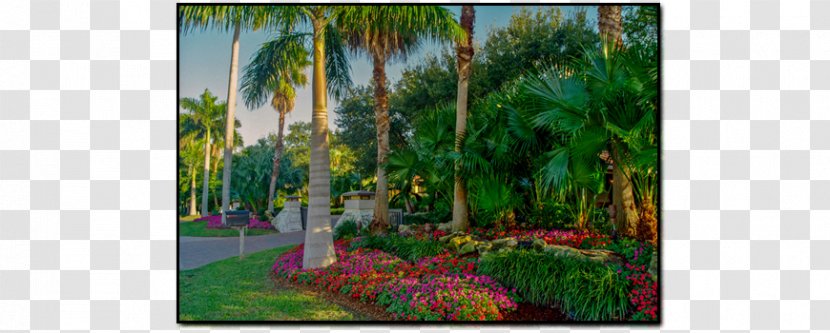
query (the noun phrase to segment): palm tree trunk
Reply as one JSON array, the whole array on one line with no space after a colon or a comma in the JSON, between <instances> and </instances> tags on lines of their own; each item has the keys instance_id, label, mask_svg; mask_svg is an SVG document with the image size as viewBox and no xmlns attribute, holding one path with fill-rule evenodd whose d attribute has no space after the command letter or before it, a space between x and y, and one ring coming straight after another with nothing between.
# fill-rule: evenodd
<instances>
[{"instance_id":1,"label":"palm tree trunk","mask_svg":"<svg viewBox=\"0 0 830 333\"><path fill-rule=\"evenodd\" d=\"M630 237L636 237L639 218L636 209L632 184L629 177L624 172L622 163L622 157L617 147L613 148L614 154L612 158L614 162L613 171L613 185L612 189L613 195L613 201L615 206L617 231L619 235Z\"/></svg>"},{"instance_id":2,"label":"palm tree trunk","mask_svg":"<svg viewBox=\"0 0 830 333\"><path fill-rule=\"evenodd\" d=\"M622 34L623 30L622 25L622 6L612 6L602 5L598 7L598 25L600 36L611 45L617 46L622 45Z\"/></svg>"},{"instance_id":3,"label":"palm tree trunk","mask_svg":"<svg viewBox=\"0 0 830 333\"><path fill-rule=\"evenodd\" d=\"M473 6L463 6L460 21L461 26L465 30L467 39L466 43L457 45L457 70L458 74L456 116L456 130L455 151L460 153L462 141L466 131L468 87L471 70L471 62L474 52L472 45L473 31L473 27L475 16L475 10ZM456 161L455 166L454 201L453 202L453 218L452 229L455 231L465 231L469 229L466 181L460 176L460 164Z\"/></svg>"},{"instance_id":4,"label":"palm tree trunk","mask_svg":"<svg viewBox=\"0 0 830 333\"><path fill-rule=\"evenodd\" d=\"M373 74L375 102L374 108L376 119L377 143L377 181L373 219L370 225L370 231L374 234L384 234L389 227L388 218L388 183L384 167L387 161L387 157L389 150L389 131L390 125L388 111L388 97L386 89L385 58L385 53L380 50L373 51Z\"/></svg>"},{"instance_id":5,"label":"palm tree trunk","mask_svg":"<svg viewBox=\"0 0 830 333\"><path fill-rule=\"evenodd\" d=\"M204 167L203 180L202 199L201 216L208 216L209 185L210 171L210 129L208 126L207 131L205 146L205 154Z\"/></svg>"},{"instance_id":6,"label":"palm tree trunk","mask_svg":"<svg viewBox=\"0 0 830 333\"><path fill-rule=\"evenodd\" d=\"M213 161L213 173L216 177L217 180L221 180L220 179L218 172L218 166L220 159L217 153ZM214 207L220 207L219 198L216 193L215 187L210 189L211 190L214 202Z\"/></svg>"},{"instance_id":7,"label":"palm tree trunk","mask_svg":"<svg viewBox=\"0 0 830 333\"><path fill-rule=\"evenodd\" d=\"M228 90L227 109L224 156L224 164L222 188L222 224L226 226L226 218L224 212L228 211L230 202L231 175L232 169L232 152L234 140L236 96L237 92L238 64L240 25L238 20L235 24L232 46Z\"/></svg>"},{"instance_id":8,"label":"palm tree trunk","mask_svg":"<svg viewBox=\"0 0 830 333\"><path fill-rule=\"evenodd\" d=\"M274 161L272 169L271 180L269 186L269 191L267 211L273 212L274 208L273 201L280 170L280 162L283 149L283 139L285 120L285 116L286 110L279 110L279 122L278 135L275 150Z\"/></svg>"},{"instance_id":9,"label":"palm tree trunk","mask_svg":"<svg viewBox=\"0 0 830 333\"><path fill-rule=\"evenodd\" d=\"M316 19L312 19L314 29L313 42L313 58L312 91L313 96L312 115L311 151L309 177L309 204L307 226L305 237L305 249L303 259L303 269L325 267L337 261L333 245L333 238L330 214L330 161L328 141L327 100L324 51L325 45L322 22Z\"/></svg>"},{"instance_id":10,"label":"palm tree trunk","mask_svg":"<svg viewBox=\"0 0 830 333\"><path fill-rule=\"evenodd\" d=\"M198 214L196 207L196 183L195 166L191 165L190 170L191 177L190 196L190 201L189 214L190 216Z\"/></svg>"}]
</instances>

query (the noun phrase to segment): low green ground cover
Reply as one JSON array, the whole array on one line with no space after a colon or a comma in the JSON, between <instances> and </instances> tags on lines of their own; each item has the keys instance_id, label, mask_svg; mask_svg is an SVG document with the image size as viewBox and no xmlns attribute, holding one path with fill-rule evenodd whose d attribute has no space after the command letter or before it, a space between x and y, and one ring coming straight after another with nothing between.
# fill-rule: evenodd
<instances>
[{"instance_id":1,"label":"low green ground cover","mask_svg":"<svg viewBox=\"0 0 830 333\"><path fill-rule=\"evenodd\" d=\"M191 270L181 271L179 283L180 320L232 320L236 321L257 320L354 320L365 319L312 293L288 288L276 288L270 276L270 268L275 258L292 247L288 246L255 253L247 256L242 260L234 257Z\"/></svg>"}]
</instances>

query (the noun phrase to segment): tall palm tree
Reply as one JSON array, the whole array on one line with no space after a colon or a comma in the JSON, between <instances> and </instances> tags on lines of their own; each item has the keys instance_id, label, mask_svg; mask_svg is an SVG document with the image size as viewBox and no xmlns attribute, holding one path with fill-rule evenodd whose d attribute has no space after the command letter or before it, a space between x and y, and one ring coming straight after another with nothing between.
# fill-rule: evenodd
<instances>
[{"instance_id":1,"label":"tall palm tree","mask_svg":"<svg viewBox=\"0 0 830 333\"><path fill-rule=\"evenodd\" d=\"M462 6L460 23L466 35L466 40L458 43L456 50L458 79L457 88L456 117L456 129L455 152L460 153L462 148L463 140L466 130L469 80L472 70L471 66L474 53L473 44L472 46L475 15L475 10L473 6ZM467 191L466 184L460 173L460 162L455 162L455 175L452 228L455 231L466 231L469 227L467 197Z\"/></svg>"},{"instance_id":2,"label":"tall palm tree","mask_svg":"<svg viewBox=\"0 0 830 333\"><path fill-rule=\"evenodd\" d=\"M189 205L188 215L198 215L197 202L196 187L197 169L196 169L199 159L201 144L198 133L201 129L192 114L183 114L179 119L179 132L180 162L187 167L187 174L189 186Z\"/></svg>"},{"instance_id":3,"label":"tall palm tree","mask_svg":"<svg viewBox=\"0 0 830 333\"><path fill-rule=\"evenodd\" d=\"M259 108L267 98L268 94L272 95L271 104L278 114L278 130L267 202L267 212L273 212L274 208L273 204L277 181L279 177L280 163L283 151L284 139L285 115L294 109L296 94L295 87L302 87L306 85L308 80L304 71L310 64L306 50L300 49L296 56L298 61L288 64L293 67L279 68L271 67L272 63L269 58L271 47L268 43L275 43L271 41L264 44L252 57L251 63L246 66L242 81L242 91L246 106L250 109Z\"/></svg>"},{"instance_id":4,"label":"tall palm tree","mask_svg":"<svg viewBox=\"0 0 830 333\"><path fill-rule=\"evenodd\" d=\"M201 138L204 143L204 158L201 215L208 216L209 183L210 175L211 142L214 138L215 133L219 130L217 126L222 124L219 121L224 113L227 106L225 103L217 103L217 97L211 94L212 93L207 88L198 98L183 98L180 103L181 108L189 112L189 119L193 121L198 128L198 131L192 131L186 134Z\"/></svg>"},{"instance_id":5,"label":"tall palm tree","mask_svg":"<svg viewBox=\"0 0 830 333\"><path fill-rule=\"evenodd\" d=\"M465 37L464 32L455 20L451 12L439 6L356 6L344 14L338 22L344 31L349 45L354 52L364 52L371 58L373 66L374 106L377 137L377 174L375 202L373 219L369 227L373 234L385 233L389 227L388 216L389 197L388 192L388 180L384 167L388 160L390 122L388 108L387 78L385 69L387 61L405 58L414 49L418 47L421 40L427 38L437 41L460 40Z\"/></svg>"},{"instance_id":6,"label":"tall palm tree","mask_svg":"<svg viewBox=\"0 0 830 333\"><path fill-rule=\"evenodd\" d=\"M330 164L328 130L327 92L332 93L336 99L351 83L345 49L342 43L342 38L335 27L336 19L352 7L336 6L308 5L310 6L294 6L268 7L273 9L269 16L273 27L282 33L271 45L268 58L274 68L287 68L298 67L298 63L307 59L304 55L312 54L312 94L311 151L309 173L309 209L303 261L303 268L314 268L327 266L337 261L334 249L330 213ZM297 32L301 29L309 27L312 31Z\"/></svg>"},{"instance_id":7,"label":"tall palm tree","mask_svg":"<svg viewBox=\"0 0 830 333\"><path fill-rule=\"evenodd\" d=\"M617 161L613 166L612 201L615 207L617 231L623 235L632 237L636 235L637 225L639 219L635 204L635 200L633 186L631 180L623 169L623 165L616 160L613 161ZM622 6L598 6L598 26L600 38L602 41L604 49L611 48L615 49L623 47L622 36L623 31L622 22ZM611 156L619 156L624 152L612 151Z\"/></svg>"},{"instance_id":8,"label":"tall palm tree","mask_svg":"<svg viewBox=\"0 0 830 333\"><path fill-rule=\"evenodd\" d=\"M235 124L235 117L238 71L239 37L241 30L255 30L264 26L269 18L267 14L272 10L268 7L262 6L213 6L195 5L191 6L180 6L179 23L183 28L184 34L191 28L212 28L227 32L233 29L233 37L231 47L231 53L227 101L227 114L225 126L224 165L222 188L222 221L225 225L225 213L229 209L230 197L232 158L232 152L234 140Z\"/></svg>"}]
</instances>

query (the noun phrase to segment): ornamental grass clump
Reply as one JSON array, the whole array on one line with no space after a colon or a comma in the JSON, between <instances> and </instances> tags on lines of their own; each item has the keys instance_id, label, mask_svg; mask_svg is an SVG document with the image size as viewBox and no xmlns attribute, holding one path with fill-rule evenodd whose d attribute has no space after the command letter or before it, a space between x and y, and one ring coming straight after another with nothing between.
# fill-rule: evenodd
<instances>
[{"instance_id":1,"label":"ornamental grass clump","mask_svg":"<svg viewBox=\"0 0 830 333\"><path fill-rule=\"evenodd\" d=\"M481 257L478 266L478 274L491 276L505 285L517 289L521 298L538 305L551 305L558 304L565 313L577 320L619 320L625 318L630 306L628 284L625 278L618 274L611 268L599 262L572 257L558 256L552 253L523 250L517 250L501 253L490 253Z\"/></svg>"}]
</instances>

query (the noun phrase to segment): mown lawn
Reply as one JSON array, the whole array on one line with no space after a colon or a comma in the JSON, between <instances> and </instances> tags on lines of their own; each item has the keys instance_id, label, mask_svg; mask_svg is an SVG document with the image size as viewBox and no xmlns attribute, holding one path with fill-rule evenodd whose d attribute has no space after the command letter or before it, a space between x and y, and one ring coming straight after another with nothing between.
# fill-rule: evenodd
<instances>
[{"instance_id":1,"label":"mown lawn","mask_svg":"<svg viewBox=\"0 0 830 333\"><path fill-rule=\"evenodd\" d=\"M236 229L207 229L207 221L200 221L198 222L185 222L179 223L179 235L182 236L205 237L238 237L240 232ZM270 234L276 232L276 230L270 229L247 229L246 235L250 236ZM181 222L185 220L180 217Z\"/></svg>"},{"instance_id":2,"label":"mown lawn","mask_svg":"<svg viewBox=\"0 0 830 333\"><path fill-rule=\"evenodd\" d=\"M276 287L268 274L276 257L294 246L287 246L250 254L242 260L234 257L191 270L180 271L179 290L180 320L233 320L237 321L256 320L276 320L280 321L303 320L355 320L364 319L309 292Z\"/></svg>"}]
</instances>

